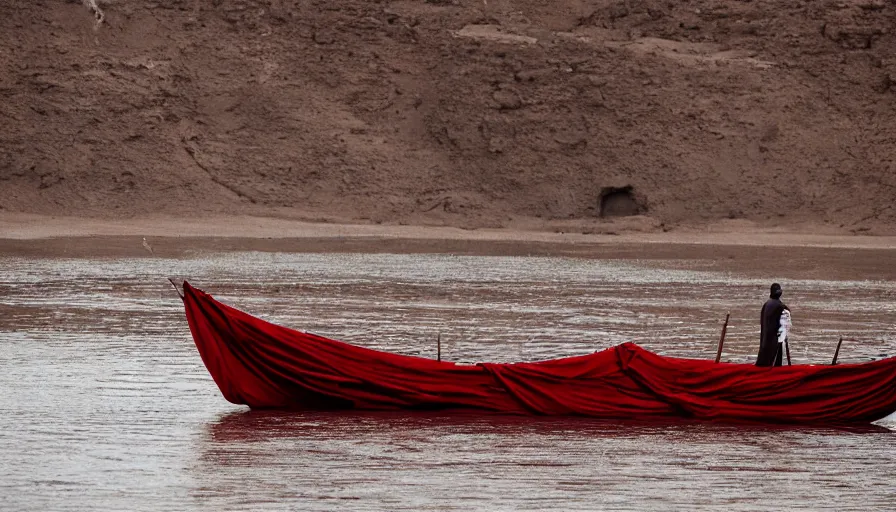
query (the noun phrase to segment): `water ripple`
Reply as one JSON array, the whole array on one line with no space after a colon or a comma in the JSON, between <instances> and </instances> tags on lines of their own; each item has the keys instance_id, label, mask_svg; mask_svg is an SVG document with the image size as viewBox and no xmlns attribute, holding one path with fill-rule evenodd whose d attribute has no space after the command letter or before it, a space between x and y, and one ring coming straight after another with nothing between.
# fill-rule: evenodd
<instances>
[{"instance_id":1,"label":"water ripple","mask_svg":"<svg viewBox=\"0 0 896 512\"><path fill-rule=\"evenodd\" d=\"M0 491L9 510L470 510L765 510L786 505L789 509L889 510L896 499L896 457L891 430L877 425L851 429L746 427L693 423L610 423L573 419L381 414L295 414L250 412L224 402L193 347L180 304L164 278L181 275L225 301L271 321L378 349L433 358L436 337L441 336L443 357L460 362L536 360L592 352L629 340L667 355L712 358L725 312L732 312L724 359L747 362L755 357L758 308L771 280L784 280L794 315L793 355L796 362L829 362L838 336L845 335L842 361L863 361L894 354L896 282L874 280L839 281L747 277L726 270L719 262L610 261L573 259L411 255L227 253L184 259L0 259L0 432Z\"/></svg>"}]
</instances>

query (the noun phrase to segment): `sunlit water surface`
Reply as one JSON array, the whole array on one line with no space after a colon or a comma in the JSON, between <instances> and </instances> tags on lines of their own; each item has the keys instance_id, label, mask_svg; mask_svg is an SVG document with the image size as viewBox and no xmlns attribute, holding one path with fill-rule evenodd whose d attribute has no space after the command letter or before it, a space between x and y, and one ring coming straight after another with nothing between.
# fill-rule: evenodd
<instances>
[{"instance_id":1,"label":"sunlit water surface","mask_svg":"<svg viewBox=\"0 0 896 512\"><path fill-rule=\"evenodd\" d=\"M743 277L693 262L412 255L231 253L184 259L0 259L0 510L639 510L892 510L896 505L896 441L889 421L856 429L757 427L686 423L611 423L580 419L493 417L454 415L258 413L224 402L193 346L179 300L164 277L184 277L221 300L270 321L373 348L434 358L436 336L441 335L443 358L458 361L528 361L586 353L631 340L664 355L713 358L725 312L732 313L723 359L750 363L756 353L758 312L771 279L782 280L794 313L793 358L795 363L829 363L840 334L845 336L840 360L855 363L896 354L896 283L889 281L811 281L770 274L766 279Z\"/></svg>"}]
</instances>

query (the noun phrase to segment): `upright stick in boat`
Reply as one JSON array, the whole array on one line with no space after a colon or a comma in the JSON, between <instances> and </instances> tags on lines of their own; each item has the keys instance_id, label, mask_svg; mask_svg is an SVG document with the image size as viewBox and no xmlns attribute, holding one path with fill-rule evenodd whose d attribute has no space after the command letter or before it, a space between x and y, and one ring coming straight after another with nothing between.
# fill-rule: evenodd
<instances>
[{"instance_id":1,"label":"upright stick in boat","mask_svg":"<svg viewBox=\"0 0 896 512\"><path fill-rule=\"evenodd\" d=\"M717 353L715 361L716 363L720 362L723 346L724 341L730 316L730 312L726 314L726 318L721 332L721 336L718 345Z\"/></svg>"},{"instance_id":2,"label":"upright stick in boat","mask_svg":"<svg viewBox=\"0 0 896 512\"><path fill-rule=\"evenodd\" d=\"M836 365L838 359L839 353L843 339L843 338L844 337L840 336L835 352L834 356L832 360L832 365Z\"/></svg>"}]
</instances>

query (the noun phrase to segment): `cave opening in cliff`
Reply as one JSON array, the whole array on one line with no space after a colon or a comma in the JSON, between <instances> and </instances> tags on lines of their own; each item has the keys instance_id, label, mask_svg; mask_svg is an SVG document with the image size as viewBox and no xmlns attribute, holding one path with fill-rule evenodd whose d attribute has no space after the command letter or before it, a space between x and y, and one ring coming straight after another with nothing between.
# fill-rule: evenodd
<instances>
[{"instance_id":1,"label":"cave opening in cliff","mask_svg":"<svg viewBox=\"0 0 896 512\"><path fill-rule=\"evenodd\" d=\"M642 209L634 194L632 185L622 187L606 187L602 189L599 200L599 217L617 217L632 216L641 213Z\"/></svg>"}]
</instances>

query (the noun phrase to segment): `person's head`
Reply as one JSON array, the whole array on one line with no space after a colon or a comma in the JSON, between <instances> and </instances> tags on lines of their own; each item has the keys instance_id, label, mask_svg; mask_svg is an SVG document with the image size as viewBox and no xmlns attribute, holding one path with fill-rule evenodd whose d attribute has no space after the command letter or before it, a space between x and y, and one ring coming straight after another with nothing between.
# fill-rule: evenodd
<instances>
[{"instance_id":1,"label":"person's head","mask_svg":"<svg viewBox=\"0 0 896 512\"><path fill-rule=\"evenodd\" d=\"M770 291L770 298L775 299L779 299L782 295L783 291L781 285L777 283L773 283L771 286Z\"/></svg>"}]
</instances>

